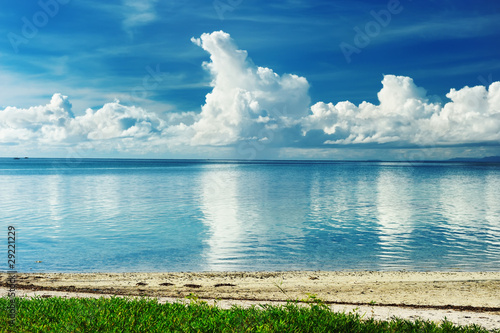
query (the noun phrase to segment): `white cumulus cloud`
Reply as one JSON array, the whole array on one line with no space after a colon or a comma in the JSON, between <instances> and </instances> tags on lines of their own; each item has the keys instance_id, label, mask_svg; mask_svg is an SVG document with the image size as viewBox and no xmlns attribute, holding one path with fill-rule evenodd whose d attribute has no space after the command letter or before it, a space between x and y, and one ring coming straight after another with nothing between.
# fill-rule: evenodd
<instances>
[{"instance_id":1,"label":"white cumulus cloud","mask_svg":"<svg viewBox=\"0 0 500 333\"><path fill-rule=\"evenodd\" d=\"M376 143L380 144L391 143L427 146L470 144L484 142L500 142L500 82L494 82L489 87L479 86L457 90L453 89L446 95L451 101L444 104L432 102L423 88L416 86L411 78L402 76L386 75L382 81L382 88L378 94L379 105L364 102L357 106L347 101L339 102L337 104L318 102L311 107L311 114L303 119L302 123L304 136L310 130L321 130L329 138L322 143L328 144L343 145L369 143Z\"/></svg>"},{"instance_id":2,"label":"white cumulus cloud","mask_svg":"<svg viewBox=\"0 0 500 333\"><path fill-rule=\"evenodd\" d=\"M366 102L356 105L348 101L310 103L309 84L305 78L292 74L279 74L268 68L255 65L244 50L240 50L230 36L221 30L190 40L210 54L210 61L204 62L203 67L210 75L212 88L199 112L168 113L162 116L140 107L122 105L117 101L105 104L99 108L74 113L68 97L58 93L54 95L48 104L24 108L10 106L0 110L0 148L5 152L7 147L20 147L46 150L68 148L92 151L125 152L134 154L175 152L200 154L217 151L226 152L233 148L233 156L241 158L255 156L250 150L261 150L268 146L290 153L291 149L330 149L337 152L339 148L377 146L385 148L471 146L481 145L500 146L500 82L494 82L489 85L451 89L445 103L427 94L426 90L416 85L411 77L384 75L376 104Z\"/></svg>"},{"instance_id":3,"label":"white cumulus cloud","mask_svg":"<svg viewBox=\"0 0 500 333\"><path fill-rule=\"evenodd\" d=\"M5 143L18 144L24 142L46 142L46 143L63 141L67 136L67 128L74 116L71 110L71 104L66 96L59 94L55 94L48 105L31 107L27 109L19 109L15 107L7 107L3 110L0 110L0 144Z\"/></svg>"},{"instance_id":4,"label":"white cumulus cloud","mask_svg":"<svg viewBox=\"0 0 500 333\"><path fill-rule=\"evenodd\" d=\"M191 40L210 54L210 62L204 62L203 67L211 73L213 90L207 96L198 121L191 126L195 133L191 141L191 145L227 145L256 136L266 126L273 126L271 122L282 121L288 118L297 119L307 114L310 101L308 93L309 85L306 79L292 74L277 75L272 69L256 66L249 58L246 51L238 49L230 35L222 31L218 31L210 34L204 34L198 39Z\"/></svg>"},{"instance_id":5,"label":"white cumulus cloud","mask_svg":"<svg viewBox=\"0 0 500 333\"><path fill-rule=\"evenodd\" d=\"M14 107L8 107L0 111L0 145L28 146L34 148L40 148L68 146L83 146L98 150L136 150L141 147L148 149L155 145L155 139L161 138L166 123L155 114L148 112L141 108L124 106L118 102L108 103L98 110L87 109L84 115L75 117L71 109L72 107L67 97L60 94L54 94L49 104L22 109Z\"/></svg>"}]
</instances>

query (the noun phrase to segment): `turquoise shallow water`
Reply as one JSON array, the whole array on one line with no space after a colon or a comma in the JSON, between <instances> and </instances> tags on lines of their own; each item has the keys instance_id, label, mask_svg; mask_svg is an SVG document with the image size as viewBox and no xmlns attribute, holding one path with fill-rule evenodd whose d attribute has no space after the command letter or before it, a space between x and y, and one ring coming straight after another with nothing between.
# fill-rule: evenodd
<instances>
[{"instance_id":1,"label":"turquoise shallow water","mask_svg":"<svg viewBox=\"0 0 500 333\"><path fill-rule=\"evenodd\" d=\"M4 247L7 254L7 226L16 227L16 269L23 272L160 271L289 270L341 270L500 271L500 164L349 162L267 162L132 160L0 159L0 222L4 231ZM8 270L6 260L1 269Z\"/></svg>"}]
</instances>

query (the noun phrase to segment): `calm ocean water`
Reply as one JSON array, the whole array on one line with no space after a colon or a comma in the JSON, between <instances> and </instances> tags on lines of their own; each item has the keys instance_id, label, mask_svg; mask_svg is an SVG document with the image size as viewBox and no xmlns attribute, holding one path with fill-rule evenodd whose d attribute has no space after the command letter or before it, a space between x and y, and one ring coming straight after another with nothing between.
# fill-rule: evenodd
<instances>
[{"instance_id":1,"label":"calm ocean water","mask_svg":"<svg viewBox=\"0 0 500 333\"><path fill-rule=\"evenodd\" d=\"M16 269L23 272L160 271L288 270L337 270L500 271L500 165L496 164L349 162L344 163L306 162L263 162L131 160L0 159L0 216L5 254L7 250L7 225L16 227ZM7 258L2 267L7 271Z\"/></svg>"}]
</instances>

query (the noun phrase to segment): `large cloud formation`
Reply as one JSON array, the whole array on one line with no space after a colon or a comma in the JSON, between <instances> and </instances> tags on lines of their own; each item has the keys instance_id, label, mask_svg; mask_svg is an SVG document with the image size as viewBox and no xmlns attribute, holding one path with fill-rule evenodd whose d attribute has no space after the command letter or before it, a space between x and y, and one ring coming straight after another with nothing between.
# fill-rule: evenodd
<instances>
[{"instance_id":1,"label":"large cloud formation","mask_svg":"<svg viewBox=\"0 0 500 333\"><path fill-rule=\"evenodd\" d=\"M98 110L87 109L84 115L75 117L71 110L72 106L67 97L57 93L52 98L49 104L24 109L8 107L0 111L0 145L30 146L36 149L48 150L52 147L87 147L84 149L93 149L107 151L117 150L122 151L136 151L143 148L150 149L155 149L155 140L160 138L166 123L154 113L149 113L141 108L124 106L116 102L106 104Z\"/></svg>"},{"instance_id":2,"label":"large cloud formation","mask_svg":"<svg viewBox=\"0 0 500 333\"><path fill-rule=\"evenodd\" d=\"M275 127L282 118L298 118L306 115L310 101L308 93L309 84L306 79L292 74L286 74L281 77L268 68L255 66L248 57L247 52L238 49L228 34L221 31L210 34L204 34L198 39L191 39L195 44L201 47L210 54L211 62L206 62L202 65L211 73L213 90L206 97L206 103L202 108L200 119L193 125L194 135L191 142L195 145L224 145L231 144L239 140L252 138L265 127Z\"/></svg>"},{"instance_id":3,"label":"large cloud formation","mask_svg":"<svg viewBox=\"0 0 500 333\"><path fill-rule=\"evenodd\" d=\"M458 91L453 89L446 95L451 101L442 106L438 103L430 102L424 89L416 86L411 78L402 76L386 75L382 82L383 87L378 94L379 105L364 102L357 106L347 101L335 104L319 102L311 107L312 114L304 119L303 124L304 132L313 129L320 129L330 137L323 144L334 144L338 145L370 143L393 143L429 146L469 144L474 144L482 142L500 142L500 82L494 82L487 88L483 86L465 87Z\"/></svg>"},{"instance_id":4,"label":"large cloud formation","mask_svg":"<svg viewBox=\"0 0 500 333\"><path fill-rule=\"evenodd\" d=\"M500 145L500 82L493 82L489 87L481 86L452 89L446 96L450 101L443 105L414 83L410 77L385 75L382 81L382 88L378 94L379 105L366 102L356 105L348 101L333 103L318 102L312 105L308 94L309 84L305 78L290 74L279 75L271 69L254 65L246 51L238 49L228 33L217 31L191 40L197 45L210 54L210 61L202 64L211 76L212 91L206 95L206 100L199 113L187 112L161 117L140 107L122 105L117 101L107 104L95 111L88 108L83 115L75 116L68 98L60 94L54 94L49 104L23 109L10 106L0 111L0 146L18 146L49 150L53 148L84 148L99 151L112 151L140 153L196 149L196 147L238 147L245 143L264 144L270 147L312 147L316 148L380 146L385 147L477 145L481 144Z\"/></svg>"}]
</instances>

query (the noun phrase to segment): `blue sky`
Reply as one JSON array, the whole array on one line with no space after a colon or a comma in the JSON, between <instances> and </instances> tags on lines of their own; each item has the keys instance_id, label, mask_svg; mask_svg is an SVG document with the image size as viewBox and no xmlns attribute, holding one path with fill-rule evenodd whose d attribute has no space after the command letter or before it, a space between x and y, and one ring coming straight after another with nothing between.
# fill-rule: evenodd
<instances>
[{"instance_id":1,"label":"blue sky","mask_svg":"<svg viewBox=\"0 0 500 333\"><path fill-rule=\"evenodd\" d=\"M0 19L0 156L26 155L52 157L95 157L331 159L424 159L500 155L500 98L496 81L500 80L500 4L494 1L305 1L301 0L275 1L224 0L208 1L111 1L42 0L4 4Z\"/></svg>"}]
</instances>

